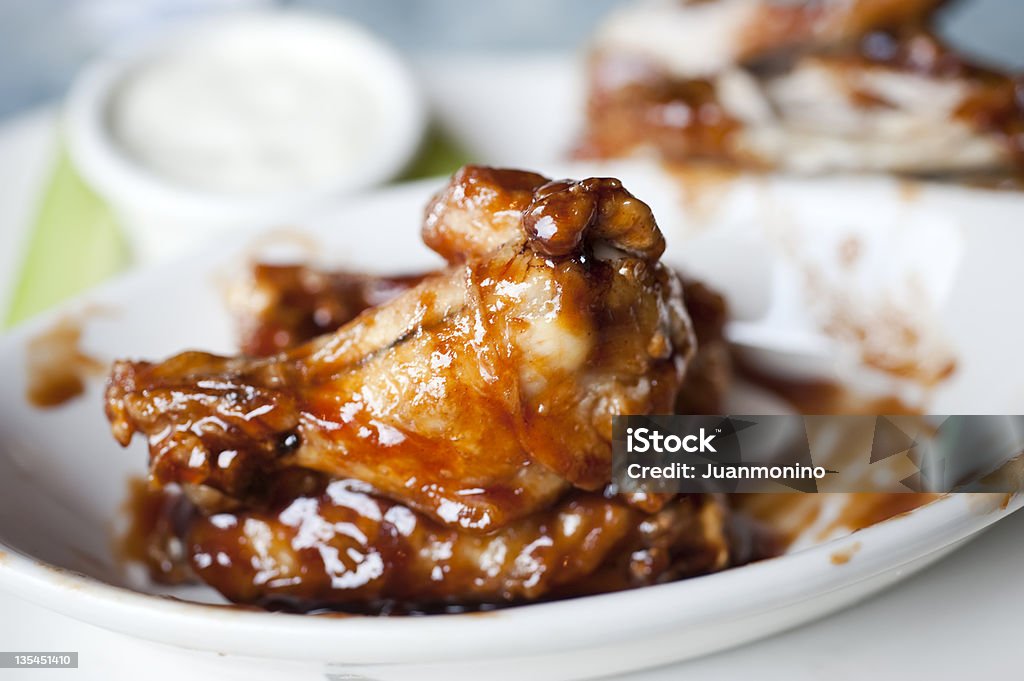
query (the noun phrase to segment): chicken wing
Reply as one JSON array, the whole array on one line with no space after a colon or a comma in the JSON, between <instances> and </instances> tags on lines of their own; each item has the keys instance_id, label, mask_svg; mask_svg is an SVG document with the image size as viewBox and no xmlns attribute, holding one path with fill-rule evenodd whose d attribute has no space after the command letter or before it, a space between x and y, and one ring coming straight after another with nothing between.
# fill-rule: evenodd
<instances>
[{"instance_id":1,"label":"chicken wing","mask_svg":"<svg viewBox=\"0 0 1024 681\"><path fill-rule=\"evenodd\" d=\"M770 0L709 0L684 3L636 3L614 14L596 36L591 60L588 129L579 152L584 156L609 157L652 152L671 161L711 160L736 165L811 173L826 171L879 171L925 175L1014 175L1024 169L1024 117L1019 78L973 64L943 42L930 28L942 0L803 0L795 3Z\"/></svg>"},{"instance_id":2,"label":"chicken wing","mask_svg":"<svg viewBox=\"0 0 1024 681\"><path fill-rule=\"evenodd\" d=\"M368 308L391 299L434 273L393 277L378 277L341 270L324 270L304 265L275 265L260 263L254 265L249 275L234 287L234 313L240 332L240 346L244 354L259 356L272 355L334 330ZM728 313L724 297L703 282L687 278L680 273L686 310L693 326L696 348L678 395L675 414L721 414L732 377L730 351L724 334Z\"/></svg>"},{"instance_id":3,"label":"chicken wing","mask_svg":"<svg viewBox=\"0 0 1024 681\"><path fill-rule=\"evenodd\" d=\"M232 601L294 611L341 609L371 612L437 609L453 603L465 607L519 603L545 598L614 591L725 568L730 558L725 505L714 496L682 496L672 501L656 514L650 516L599 493L573 492L553 506L484 536L440 524L402 506L377 498L367 484L351 480L333 480L299 494L287 494L264 510L193 516L184 534L193 572Z\"/></svg>"},{"instance_id":4,"label":"chicken wing","mask_svg":"<svg viewBox=\"0 0 1024 681\"><path fill-rule=\"evenodd\" d=\"M648 208L611 179L538 183L536 175L505 172L490 176L493 196L535 185L512 230L507 215L474 201L483 213L500 213L494 221L450 220L430 243L456 264L379 306L369 309L335 332L270 358L224 358L195 351L159 363L117 362L107 390L107 412L116 438L125 445L137 431L149 438L152 476L158 481L202 486L253 506L276 471L298 467L363 481L385 496L430 516L437 522L479 532L491 531L552 503L570 486L597 491L609 481L612 415L669 412L695 345L677 277L658 262L665 243ZM469 176L480 185L480 173L462 173L442 197L470 195ZM466 234L489 230L508 239L470 240Z\"/></svg>"},{"instance_id":5,"label":"chicken wing","mask_svg":"<svg viewBox=\"0 0 1024 681\"><path fill-rule=\"evenodd\" d=\"M690 79L712 77L732 67L807 51L821 51L852 45L869 32L923 24L946 0L708 0L660 1L632 3L613 12L598 30L594 42L598 50L634 56L662 65L676 77Z\"/></svg>"}]
</instances>

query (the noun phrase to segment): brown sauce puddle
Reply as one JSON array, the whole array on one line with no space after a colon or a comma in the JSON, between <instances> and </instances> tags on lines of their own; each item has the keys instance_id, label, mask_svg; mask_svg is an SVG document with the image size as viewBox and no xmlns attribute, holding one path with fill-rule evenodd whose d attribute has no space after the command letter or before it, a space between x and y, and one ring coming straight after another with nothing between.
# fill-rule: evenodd
<instances>
[{"instance_id":1,"label":"brown sauce puddle","mask_svg":"<svg viewBox=\"0 0 1024 681\"><path fill-rule=\"evenodd\" d=\"M920 407L913 406L892 395L865 395L834 381L798 379L774 375L736 359L734 363L739 377L779 398L801 414L810 415L834 415L838 414L861 415L893 415L917 416L923 413Z\"/></svg>"}]
</instances>

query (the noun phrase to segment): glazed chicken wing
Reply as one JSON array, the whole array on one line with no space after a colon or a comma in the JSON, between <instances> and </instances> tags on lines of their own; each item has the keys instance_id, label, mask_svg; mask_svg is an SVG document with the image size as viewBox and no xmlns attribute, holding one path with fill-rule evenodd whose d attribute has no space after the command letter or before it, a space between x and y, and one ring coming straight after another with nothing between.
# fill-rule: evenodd
<instances>
[{"instance_id":1,"label":"glazed chicken wing","mask_svg":"<svg viewBox=\"0 0 1024 681\"><path fill-rule=\"evenodd\" d=\"M892 29L901 26L919 26L947 0L682 0L647 0L626 5L610 15L597 32L594 43L602 50L641 57L664 66L676 76L688 78L708 78L734 66L804 51L817 51L850 45L871 31Z\"/></svg>"},{"instance_id":2,"label":"glazed chicken wing","mask_svg":"<svg viewBox=\"0 0 1024 681\"><path fill-rule=\"evenodd\" d=\"M235 318L240 331L240 346L244 354L256 356L272 355L336 329L369 307L391 299L434 273L396 277L380 277L341 270L324 270L305 265L275 265L260 263L253 265L250 274L235 285L231 298ZM675 411L680 414L721 414L732 376L730 351L724 334L728 313L724 297L702 282L680 275L687 314L692 322L696 347L679 391Z\"/></svg>"},{"instance_id":3,"label":"glazed chicken wing","mask_svg":"<svg viewBox=\"0 0 1024 681\"><path fill-rule=\"evenodd\" d=\"M583 156L606 157L653 153L672 162L708 161L762 169L782 169L804 173L847 171L995 177L1018 174L1024 166L1024 114L1019 77L972 63L943 41L931 27L943 0L702 0L689 2L635 2L615 12L596 34L591 55L588 129L578 151Z\"/></svg>"},{"instance_id":4,"label":"glazed chicken wing","mask_svg":"<svg viewBox=\"0 0 1024 681\"><path fill-rule=\"evenodd\" d=\"M233 601L286 610L343 609L376 612L389 608L434 609L452 604L468 607L517 603L552 597L614 591L717 570L727 566L730 555L725 522L727 511L720 499L710 496L681 496L651 516L598 493L572 492L553 507L483 535L440 524L403 506L378 498L367 484L351 480L322 481L301 494L288 494L266 508L213 515L194 514L183 535L195 574Z\"/></svg>"},{"instance_id":5,"label":"glazed chicken wing","mask_svg":"<svg viewBox=\"0 0 1024 681\"><path fill-rule=\"evenodd\" d=\"M108 387L107 410L116 439L126 445L136 431L148 436L154 479L217 490L217 504L253 503L276 471L299 467L363 481L384 496L427 514L436 522L475 531L490 531L553 503L568 488L601 489L610 477L611 421L614 415L670 412L694 344L677 277L657 262L665 244L648 208L611 179L540 183L539 175L503 172L458 175L430 210L451 219L427 221L427 242L455 264L329 334L270 358L225 358L191 351L161 363L118 362ZM502 211L482 200L469 201L472 220L457 202L473 191L492 197L513 194L522 202Z\"/></svg>"},{"instance_id":6,"label":"glazed chicken wing","mask_svg":"<svg viewBox=\"0 0 1024 681\"><path fill-rule=\"evenodd\" d=\"M259 263L233 287L230 302L240 333L240 346L244 354L256 356L272 355L336 329L369 308L389 301L438 272L393 276L377 276L341 270L325 270L306 265L275 265ZM428 207L424 231L424 240L451 262L458 262L469 254L480 254L516 237L522 212L531 204L534 190L546 181L536 174L474 166L469 166L459 171L446 189L437 195ZM678 413L720 413L731 376L728 347L723 333L728 314L724 298L704 283L681 275L686 312L692 323L697 348L686 370L676 407Z\"/></svg>"}]
</instances>

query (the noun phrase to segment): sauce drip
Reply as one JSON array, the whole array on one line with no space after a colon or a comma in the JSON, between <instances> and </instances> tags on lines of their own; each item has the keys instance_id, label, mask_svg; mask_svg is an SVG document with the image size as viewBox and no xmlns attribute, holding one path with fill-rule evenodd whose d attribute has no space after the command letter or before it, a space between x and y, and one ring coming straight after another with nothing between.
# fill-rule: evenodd
<instances>
[{"instance_id":1,"label":"sauce drip","mask_svg":"<svg viewBox=\"0 0 1024 681\"><path fill-rule=\"evenodd\" d=\"M159 584L182 584L193 579L183 545L179 537L190 512L186 500L173 488L156 488L143 478L131 478L128 483L128 494L122 509L128 524L125 532L115 539L114 554L123 563L135 563L145 567L151 580Z\"/></svg>"},{"instance_id":2,"label":"sauce drip","mask_svg":"<svg viewBox=\"0 0 1024 681\"><path fill-rule=\"evenodd\" d=\"M866 395L836 382L823 379L799 379L771 374L738 359L733 359L737 372L744 380L775 395L803 415L897 415L916 416L922 414L921 408L910 405L894 395Z\"/></svg>"},{"instance_id":3,"label":"sauce drip","mask_svg":"<svg viewBox=\"0 0 1024 681\"><path fill-rule=\"evenodd\" d=\"M106 368L104 363L82 352L79 347L83 330L80 320L68 317L60 320L51 328L30 340L26 348L27 386L27 400L37 408L50 408L62 405L84 392L86 379L91 376L101 375Z\"/></svg>"},{"instance_id":4,"label":"sauce drip","mask_svg":"<svg viewBox=\"0 0 1024 681\"><path fill-rule=\"evenodd\" d=\"M755 494L733 495L736 507L776 529L787 546L814 529L814 540L821 541L843 531L854 532L914 510L942 496L937 493L900 493L796 494ZM745 380L776 395L800 413L810 415L827 415L831 414L911 416L922 415L922 410L890 395L865 395L834 381L796 379L769 374L747 363L737 362L737 371ZM841 497L841 509L827 524L821 522L823 508L828 503L834 503L836 497Z\"/></svg>"},{"instance_id":5,"label":"sauce drip","mask_svg":"<svg viewBox=\"0 0 1024 681\"><path fill-rule=\"evenodd\" d=\"M830 557L830 562L834 565L843 565L849 563L856 553L860 550L862 546L860 542L855 542L855 543L844 549L834 552Z\"/></svg>"}]
</instances>

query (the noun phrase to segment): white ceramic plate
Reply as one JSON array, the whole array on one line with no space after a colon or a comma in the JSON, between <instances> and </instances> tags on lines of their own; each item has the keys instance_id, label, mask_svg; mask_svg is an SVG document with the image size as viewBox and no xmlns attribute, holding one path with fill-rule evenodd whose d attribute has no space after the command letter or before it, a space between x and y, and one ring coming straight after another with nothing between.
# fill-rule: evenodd
<instances>
[{"instance_id":1,"label":"white ceramic plate","mask_svg":"<svg viewBox=\"0 0 1024 681\"><path fill-rule=\"evenodd\" d=\"M149 595L124 575L109 551L111 527L119 516L128 478L146 470L143 442L124 452L111 440L101 408L101 382L91 382L85 395L55 410L39 411L25 401L25 348L30 339L67 315L78 315L84 326L83 350L105 360L123 356L159 358L189 347L230 353L233 333L222 304L221 286L233 268L253 252L253 237L220 241L172 264L130 275L0 340L0 510L0 586L34 602L106 628L173 645L225 653L236 671L278 669L291 677L353 674L380 679L486 674L492 678L566 678L602 675L660 664L732 646L798 624L851 603L920 569L1022 504L1022 498L954 496L863 531L772 560L700 578L635 591L472 615L420 619L318 618L219 608ZM796 313L805 294L789 276L811 265L831 272L837 256L833 245L858 234L865 254L888 253L883 259L868 257L837 281L854 288L862 305L899 303L908 314L923 314L920 327L958 359L958 374L934 396L947 411L1010 413L1020 409L1018 386L990 380L1012 366L1021 320L999 308L997 293L1020 291L1022 275L1012 262L1021 240L998 222L1020 220L1016 199L984 193L924 189L912 192L886 182L849 179L811 182L734 180L722 187L713 212L682 203L678 184L666 174L641 164L606 168L560 168L552 175L581 175L592 170L622 176L630 189L653 205L670 242L669 260L686 266L730 291L752 340L790 333L797 344L839 358L845 348L819 333L818 318ZM422 206L439 180L388 189L362 198L301 228L333 262L378 271L413 271L439 262L417 239ZM207 589L174 591L179 598L218 601ZM905 300L897 293L910 272L920 294ZM787 209L768 229L762 222L773 204ZM850 562L836 566L831 557L858 544ZM277 237L278 244L300 244L291 231ZM985 224L962 224L962 216L974 216Z\"/></svg>"}]
</instances>

